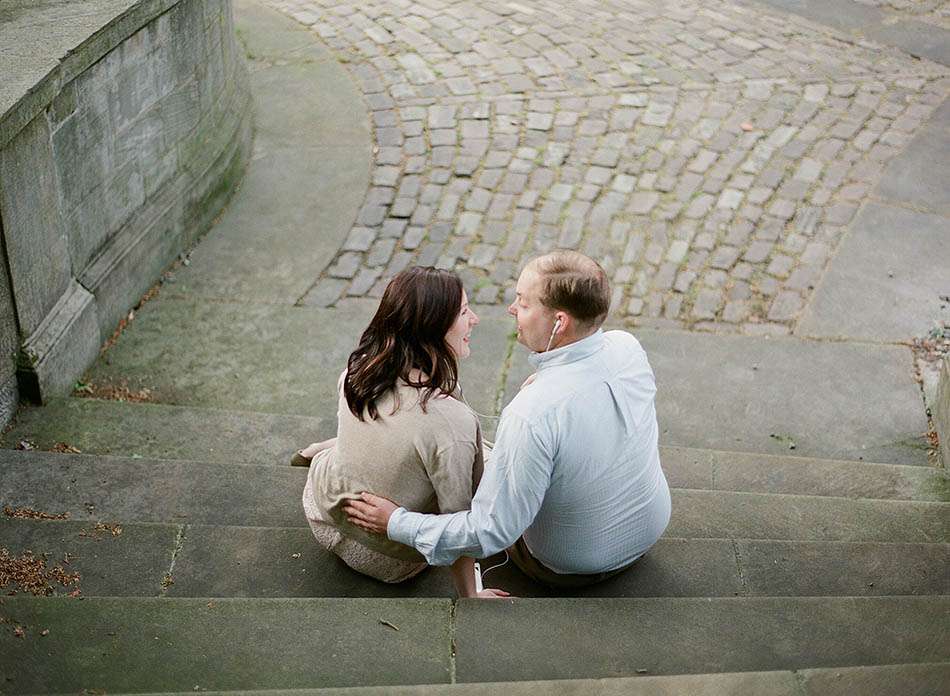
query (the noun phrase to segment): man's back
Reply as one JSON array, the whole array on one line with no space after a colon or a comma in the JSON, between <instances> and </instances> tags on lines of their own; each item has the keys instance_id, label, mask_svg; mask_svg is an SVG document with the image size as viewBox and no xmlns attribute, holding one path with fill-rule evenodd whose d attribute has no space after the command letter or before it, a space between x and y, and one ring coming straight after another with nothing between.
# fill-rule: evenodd
<instances>
[{"instance_id":1,"label":"man's back","mask_svg":"<svg viewBox=\"0 0 950 696\"><path fill-rule=\"evenodd\" d=\"M511 440L524 443L526 431L552 462L548 486L536 517L524 533L525 542L537 560L558 573L595 573L626 565L653 545L670 520L669 490L659 462L657 446L657 426L654 403L655 383L646 355L634 337L622 330L596 334L559 350L531 356L539 371L534 382L522 390L505 409L499 430L497 445L505 447L509 428L520 432ZM517 453L511 465L518 466Z\"/></svg>"}]
</instances>

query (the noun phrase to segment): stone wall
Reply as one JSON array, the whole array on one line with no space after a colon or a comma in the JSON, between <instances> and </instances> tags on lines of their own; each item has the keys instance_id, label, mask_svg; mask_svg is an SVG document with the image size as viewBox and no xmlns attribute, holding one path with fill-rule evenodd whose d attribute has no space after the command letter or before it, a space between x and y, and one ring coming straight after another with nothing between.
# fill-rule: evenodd
<instances>
[{"instance_id":1,"label":"stone wall","mask_svg":"<svg viewBox=\"0 0 950 696\"><path fill-rule=\"evenodd\" d=\"M5 258L0 296L0 345L4 358L0 376L0 418L5 419L3 404L17 401L11 390L12 353L17 353L19 397L37 401L68 392L123 317L170 263L208 228L242 174L250 151L251 123L247 74L234 33L230 0L80 0L71 3L14 1L0 12L0 73L29 73L34 65L23 66L17 55L30 52L49 63L38 27L47 27L55 51L66 51L66 56L32 85L21 79L20 93L0 93L0 217ZM70 28L70 46L56 29L57 22ZM77 37L76 20L90 22ZM19 51L9 46L27 40Z\"/></svg>"}]
</instances>

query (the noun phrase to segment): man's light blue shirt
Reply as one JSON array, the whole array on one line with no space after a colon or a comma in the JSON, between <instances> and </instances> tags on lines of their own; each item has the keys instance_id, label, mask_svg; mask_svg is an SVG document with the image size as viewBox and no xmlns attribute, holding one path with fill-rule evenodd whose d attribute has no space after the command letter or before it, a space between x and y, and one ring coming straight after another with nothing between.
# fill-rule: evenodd
<instances>
[{"instance_id":1,"label":"man's light blue shirt","mask_svg":"<svg viewBox=\"0 0 950 696\"><path fill-rule=\"evenodd\" d=\"M661 535L670 519L670 494L658 457L658 431L654 403L656 389L653 373L640 343L626 331L597 331L593 335L558 349L528 356L537 371L535 382L522 389L502 412L495 443L470 510L446 515L429 515L397 509L389 519L388 538L417 548L431 565L448 565L461 555L483 558L511 546L522 534L531 553L548 568L560 573L596 573L626 566L651 547Z\"/></svg>"}]
</instances>

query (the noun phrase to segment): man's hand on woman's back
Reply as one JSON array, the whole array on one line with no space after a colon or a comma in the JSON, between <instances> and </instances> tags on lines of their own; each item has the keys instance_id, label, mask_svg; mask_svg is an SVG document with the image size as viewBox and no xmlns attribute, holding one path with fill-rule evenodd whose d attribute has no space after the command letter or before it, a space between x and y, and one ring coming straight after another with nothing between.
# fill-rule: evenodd
<instances>
[{"instance_id":1,"label":"man's hand on woman's back","mask_svg":"<svg viewBox=\"0 0 950 696\"><path fill-rule=\"evenodd\" d=\"M369 532L383 535L387 534L388 523L391 516L398 507L392 500L366 492L360 492L360 500L352 499L344 505L343 510L346 514L349 522Z\"/></svg>"}]
</instances>

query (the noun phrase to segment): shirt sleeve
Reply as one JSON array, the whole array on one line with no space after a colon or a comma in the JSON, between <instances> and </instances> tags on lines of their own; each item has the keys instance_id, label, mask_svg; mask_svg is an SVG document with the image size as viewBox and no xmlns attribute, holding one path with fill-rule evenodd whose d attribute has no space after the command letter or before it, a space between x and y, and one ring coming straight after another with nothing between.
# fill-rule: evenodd
<instances>
[{"instance_id":1,"label":"shirt sleeve","mask_svg":"<svg viewBox=\"0 0 950 696\"><path fill-rule=\"evenodd\" d=\"M397 509L390 518L387 530L389 538L416 548L431 565L449 565L460 556L465 555L481 558L500 551L510 546L534 520L551 480L553 457L549 447L550 437L534 428L518 416L514 415L502 419L495 443L482 480L472 501L471 509L443 515L429 515Z\"/></svg>"}]
</instances>

